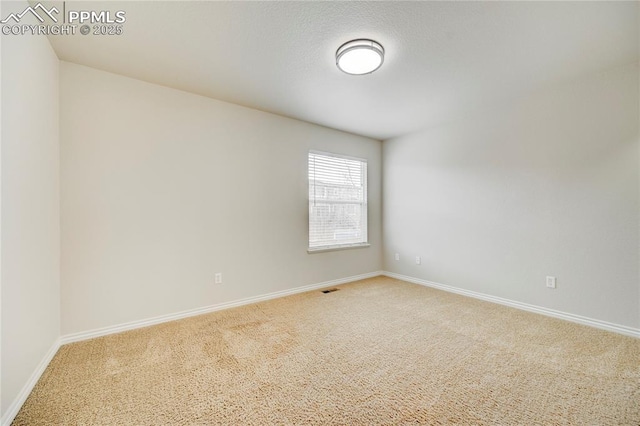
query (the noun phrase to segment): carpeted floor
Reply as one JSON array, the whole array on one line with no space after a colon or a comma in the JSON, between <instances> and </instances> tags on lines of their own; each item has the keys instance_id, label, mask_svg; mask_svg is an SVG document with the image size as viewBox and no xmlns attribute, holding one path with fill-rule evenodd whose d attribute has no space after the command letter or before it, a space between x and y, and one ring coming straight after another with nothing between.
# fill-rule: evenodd
<instances>
[{"instance_id":1,"label":"carpeted floor","mask_svg":"<svg viewBox=\"0 0 640 426\"><path fill-rule=\"evenodd\" d=\"M560 425L640 425L640 340L598 330L383 277L340 286L332 293L311 292L63 346L55 357L16 418L13 425L371 425L437 424Z\"/></svg>"}]
</instances>

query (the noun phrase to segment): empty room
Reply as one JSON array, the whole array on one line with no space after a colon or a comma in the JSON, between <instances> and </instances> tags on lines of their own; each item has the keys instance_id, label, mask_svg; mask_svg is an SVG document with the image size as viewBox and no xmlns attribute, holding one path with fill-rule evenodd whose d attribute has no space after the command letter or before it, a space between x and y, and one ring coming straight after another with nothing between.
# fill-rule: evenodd
<instances>
[{"instance_id":1,"label":"empty room","mask_svg":"<svg viewBox=\"0 0 640 426\"><path fill-rule=\"evenodd\" d=\"M554 2L446 1L317 2L313 1L4 1L0 2L1 51L0 248L0 425L640 425L640 3L633 1Z\"/></svg>"}]
</instances>

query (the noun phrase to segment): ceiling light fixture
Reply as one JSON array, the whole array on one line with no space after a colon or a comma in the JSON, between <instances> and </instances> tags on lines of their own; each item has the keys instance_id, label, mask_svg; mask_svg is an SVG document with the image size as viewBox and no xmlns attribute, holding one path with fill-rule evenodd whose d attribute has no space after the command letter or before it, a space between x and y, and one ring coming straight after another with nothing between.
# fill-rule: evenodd
<instances>
[{"instance_id":1,"label":"ceiling light fixture","mask_svg":"<svg viewBox=\"0 0 640 426\"><path fill-rule=\"evenodd\" d=\"M348 74L356 75L360 75L372 73L380 67L384 61L384 48L378 43L372 40L366 39L358 39L347 42L340 46L336 52L336 64L339 69Z\"/></svg>"}]
</instances>

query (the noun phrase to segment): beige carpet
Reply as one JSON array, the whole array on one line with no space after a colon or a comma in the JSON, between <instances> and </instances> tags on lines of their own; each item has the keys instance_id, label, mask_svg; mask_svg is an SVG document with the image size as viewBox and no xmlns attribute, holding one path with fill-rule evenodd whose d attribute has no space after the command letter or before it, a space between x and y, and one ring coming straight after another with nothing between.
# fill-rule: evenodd
<instances>
[{"instance_id":1,"label":"beige carpet","mask_svg":"<svg viewBox=\"0 0 640 426\"><path fill-rule=\"evenodd\" d=\"M317 291L72 344L60 349L15 420L14 425L361 425L448 424L551 425L640 425L640 340L610 333L390 279L381 277L341 286L339 291L327 294Z\"/></svg>"}]
</instances>

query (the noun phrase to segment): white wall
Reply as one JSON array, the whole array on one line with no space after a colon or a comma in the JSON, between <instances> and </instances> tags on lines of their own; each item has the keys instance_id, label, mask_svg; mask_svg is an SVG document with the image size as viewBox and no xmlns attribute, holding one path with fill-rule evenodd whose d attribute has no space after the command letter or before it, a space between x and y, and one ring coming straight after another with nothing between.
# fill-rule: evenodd
<instances>
[{"instance_id":1,"label":"white wall","mask_svg":"<svg viewBox=\"0 0 640 426\"><path fill-rule=\"evenodd\" d=\"M60 227L59 204L58 60L45 37L19 36L2 36L1 183L1 266L1 338L2 410L3 418L55 344L60 334ZM9 2L2 5L2 16L25 9L27 2Z\"/></svg>"},{"instance_id":2,"label":"white wall","mask_svg":"<svg viewBox=\"0 0 640 426\"><path fill-rule=\"evenodd\" d=\"M61 97L62 335L81 332L316 283L381 270L381 142L72 64L61 62ZM312 254L307 254L307 154L309 149L326 150L369 159L369 227L371 247L367 248ZM212 284L215 272L223 272L223 285Z\"/></svg>"},{"instance_id":3,"label":"white wall","mask_svg":"<svg viewBox=\"0 0 640 426\"><path fill-rule=\"evenodd\" d=\"M638 64L610 70L552 87L511 104L484 111L414 134L383 142L384 196L384 270L442 284L635 328L640 327L639 239ZM546 275L557 276L557 290L545 288ZM422 266L415 265L415 255L422 255ZM395 252L401 253L401 261L392 260Z\"/></svg>"}]
</instances>

